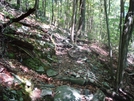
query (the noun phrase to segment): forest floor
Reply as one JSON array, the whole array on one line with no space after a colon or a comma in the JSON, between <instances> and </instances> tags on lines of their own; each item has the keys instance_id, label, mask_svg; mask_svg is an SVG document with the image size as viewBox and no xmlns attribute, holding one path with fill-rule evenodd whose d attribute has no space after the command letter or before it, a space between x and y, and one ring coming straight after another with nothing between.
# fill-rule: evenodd
<instances>
[{"instance_id":1,"label":"forest floor","mask_svg":"<svg viewBox=\"0 0 134 101\"><path fill-rule=\"evenodd\" d=\"M111 67L109 61L108 51L108 47L102 44L96 40L95 41L79 40L76 45L72 45L69 38L69 34L63 31L68 31L55 26L41 23L37 21L32 18L25 18L22 22L32 25L26 32L26 26L22 26L15 24L9 26L17 32L18 36L23 32L23 38L26 39L30 38L33 40L30 36L24 35L27 31L32 33L34 36L36 33L40 33L35 27L35 26L39 28L47 33L47 37L40 39L34 38L38 40L44 41L48 40L48 36L50 39L52 44L54 44L54 54L51 54L56 58L50 63L51 67L43 73L39 73L25 65L22 62L30 53L24 50L23 51L15 47L10 44L6 44L9 46L6 49L7 53L15 53L15 58L10 58L6 55L0 59L0 93L1 95L5 94L5 98L2 96L0 96L0 99L6 99L0 101L7 101L14 99L13 101L30 101L31 98L34 101L57 101L55 97L57 93L56 88L65 85L72 87L80 91L80 100L65 100L68 101L101 101L105 99L105 101L114 101L115 99L106 95L103 89L114 91L115 86L115 80L112 80L111 76L109 71ZM128 66L125 71L125 75L123 81L122 87L123 91L120 91L121 94L125 93L129 93L130 95L134 95L134 65L133 67L134 62L134 58L130 55L128 58ZM117 66L117 54L115 51L113 58L113 66L114 72L116 72ZM0 12L0 20L3 24L9 20L4 13L4 12ZM10 9L4 8L8 12L14 16L20 12L14 11ZM17 100L18 96L23 96L23 100ZM24 90L24 86L26 90L19 94L18 90ZM49 91L45 87L45 92L43 86L50 88ZM21 27L25 27L24 29L19 30ZM23 82L26 86L21 85ZM26 92L30 93L29 97ZM12 91L10 94L6 92ZM50 98L46 98L49 94ZM44 58L40 60L45 61ZM16 42L15 44L19 45ZM112 76L115 77L115 74ZM43 100L48 99L50 100ZM9 95L12 94L12 96Z\"/></svg>"}]
</instances>

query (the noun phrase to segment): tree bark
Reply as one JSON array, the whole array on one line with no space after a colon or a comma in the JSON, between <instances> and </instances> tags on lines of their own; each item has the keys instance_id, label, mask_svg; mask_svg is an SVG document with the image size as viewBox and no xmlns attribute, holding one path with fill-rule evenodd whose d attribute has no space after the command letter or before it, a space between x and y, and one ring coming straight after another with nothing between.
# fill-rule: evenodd
<instances>
[{"instance_id":1,"label":"tree bark","mask_svg":"<svg viewBox=\"0 0 134 101\"><path fill-rule=\"evenodd\" d=\"M20 2L21 4L20 0L17 0L17 8L20 9Z\"/></svg>"},{"instance_id":2,"label":"tree bark","mask_svg":"<svg viewBox=\"0 0 134 101\"><path fill-rule=\"evenodd\" d=\"M55 21L54 20L54 4L53 0L52 1L52 15L51 22Z\"/></svg>"},{"instance_id":3,"label":"tree bark","mask_svg":"<svg viewBox=\"0 0 134 101\"><path fill-rule=\"evenodd\" d=\"M117 70L116 83L116 87L117 91L122 85L122 83L124 72L125 67L126 69L127 57L128 47L130 39L131 39L133 27L133 25L134 21L133 23L134 18L133 20L134 16L134 0L130 0L129 5L129 9L125 19L125 23L124 24L122 33L120 37L122 38L120 38L119 49L119 53L118 66Z\"/></svg>"},{"instance_id":4,"label":"tree bark","mask_svg":"<svg viewBox=\"0 0 134 101\"><path fill-rule=\"evenodd\" d=\"M77 3L77 0L74 0L73 3L73 8L72 21L71 34L71 41L73 45L74 43L74 38L75 32L75 28L76 16Z\"/></svg>"},{"instance_id":5,"label":"tree bark","mask_svg":"<svg viewBox=\"0 0 134 101\"><path fill-rule=\"evenodd\" d=\"M35 12L35 16L38 17L38 13L39 5L39 0L35 0L35 5L34 6Z\"/></svg>"},{"instance_id":6,"label":"tree bark","mask_svg":"<svg viewBox=\"0 0 134 101\"><path fill-rule=\"evenodd\" d=\"M106 19L107 32L108 38L108 42L109 50L110 64L109 73L111 74L111 78L113 78L113 72L112 59L112 48L111 44L110 37L109 24L107 10L107 4L106 0L104 0L104 7Z\"/></svg>"},{"instance_id":7,"label":"tree bark","mask_svg":"<svg viewBox=\"0 0 134 101\"><path fill-rule=\"evenodd\" d=\"M46 17L46 0L42 0L42 4L43 12L43 16Z\"/></svg>"},{"instance_id":8,"label":"tree bark","mask_svg":"<svg viewBox=\"0 0 134 101\"><path fill-rule=\"evenodd\" d=\"M81 34L82 31L84 34L85 28L85 0L80 0L80 14L79 23L77 31L77 37L75 38L80 37L81 37L82 32Z\"/></svg>"}]
</instances>

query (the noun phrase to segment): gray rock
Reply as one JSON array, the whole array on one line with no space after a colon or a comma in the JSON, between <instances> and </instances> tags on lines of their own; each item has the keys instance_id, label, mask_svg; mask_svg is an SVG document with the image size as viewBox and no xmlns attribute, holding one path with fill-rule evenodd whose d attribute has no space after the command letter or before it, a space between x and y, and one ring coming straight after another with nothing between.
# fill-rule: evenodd
<instances>
[{"instance_id":1,"label":"gray rock","mask_svg":"<svg viewBox=\"0 0 134 101\"><path fill-rule=\"evenodd\" d=\"M54 97L54 101L81 101L81 98L80 91L77 90L73 88L66 85L62 85L64 86L61 86L56 89L56 93Z\"/></svg>"},{"instance_id":2,"label":"gray rock","mask_svg":"<svg viewBox=\"0 0 134 101\"><path fill-rule=\"evenodd\" d=\"M52 77L57 75L58 73L58 72L52 69L48 69L47 72L46 70L47 76Z\"/></svg>"}]
</instances>

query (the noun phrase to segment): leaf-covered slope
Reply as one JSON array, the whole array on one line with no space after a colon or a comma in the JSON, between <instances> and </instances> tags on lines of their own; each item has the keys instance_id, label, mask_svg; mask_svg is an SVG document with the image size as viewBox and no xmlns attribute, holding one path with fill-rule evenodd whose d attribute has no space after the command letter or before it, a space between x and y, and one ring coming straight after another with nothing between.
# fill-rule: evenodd
<instances>
[{"instance_id":1,"label":"leaf-covered slope","mask_svg":"<svg viewBox=\"0 0 134 101\"><path fill-rule=\"evenodd\" d=\"M79 40L76 46L71 43L69 30L61 28L57 28L56 26L46 24L39 21L35 18L34 13L28 17L25 18L19 22L12 24L4 30L5 40L6 44L4 56L0 61L0 82L1 86L3 86L8 89L0 89L1 99L5 99L1 97L6 97L6 100L11 100L13 96L15 100L20 101L26 101L25 99L34 101L34 100L38 99L41 101L44 99L50 100L59 99L65 99L61 97L64 97L70 99L74 99L75 94L79 95L79 99L85 101L108 99L108 100L113 99L118 100L119 98L124 101L125 94L122 98L122 92L118 95L112 95L113 89L113 84L109 74L109 59L107 49L108 48L104 45L96 42L92 42L87 40ZM1 6L0 19L1 23L5 23L9 21L9 18L15 18L16 16L20 16L23 12L17 11L13 9L8 7ZM130 93L129 97L134 94L132 90L133 86L133 74L129 75L130 71L129 69L126 73L126 77L124 81L124 92L129 91ZM66 86L66 87L69 92L69 94L63 89L61 85L68 85L72 87ZM61 88L60 90L64 92L63 96L55 90L59 89L57 87ZM115 70L116 72L117 61L115 55L114 64ZM82 91L77 93L75 89ZM112 92L107 92L108 89ZM134 68L128 68L132 70ZM128 80L126 84L125 80ZM11 95L12 93L12 97L8 97ZM61 98L58 98L59 94ZM70 88L73 87L74 89ZM3 37L0 38L3 39Z\"/></svg>"}]
</instances>

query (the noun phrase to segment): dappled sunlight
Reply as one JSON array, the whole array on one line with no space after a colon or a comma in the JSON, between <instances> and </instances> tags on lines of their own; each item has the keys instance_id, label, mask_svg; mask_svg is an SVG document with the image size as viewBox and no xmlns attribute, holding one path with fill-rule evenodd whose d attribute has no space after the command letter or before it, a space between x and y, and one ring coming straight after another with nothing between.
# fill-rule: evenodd
<instances>
[{"instance_id":1,"label":"dappled sunlight","mask_svg":"<svg viewBox=\"0 0 134 101\"><path fill-rule=\"evenodd\" d=\"M7 87L12 87L14 80L13 82L14 78L8 73L5 72L7 71L2 71L5 73L0 73L0 84L1 84Z\"/></svg>"},{"instance_id":2,"label":"dappled sunlight","mask_svg":"<svg viewBox=\"0 0 134 101\"><path fill-rule=\"evenodd\" d=\"M77 63L81 64L85 63L81 60L77 60Z\"/></svg>"},{"instance_id":3,"label":"dappled sunlight","mask_svg":"<svg viewBox=\"0 0 134 101\"><path fill-rule=\"evenodd\" d=\"M56 55L61 55L68 54L66 52L62 51L56 51Z\"/></svg>"},{"instance_id":4,"label":"dappled sunlight","mask_svg":"<svg viewBox=\"0 0 134 101\"><path fill-rule=\"evenodd\" d=\"M88 45L84 44L80 46L77 46L81 52L82 51L91 52L91 51Z\"/></svg>"},{"instance_id":5,"label":"dappled sunlight","mask_svg":"<svg viewBox=\"0 0 134 101\"><path fill-rule=\"evenodd\" d=\"M77 94L79 93L73 90L72 92L75 97L76 101L77 100L82 97L80 94Z\"/></svg>"},{"instance_id":6,"label":"dappled sunlight","mask_svg":"<svg viewBox=\"0 0 134 101\"><path fill-rule=\"evenodd\" d=\"M4 70L0 72L0 85L2 85L8 88L19 90L19 89L23 89L30 94L30 96L32 100L32 101L36 101L37 98L38 100L41 96L41 90L35 87L35 89L31 81L26 78L23 78L21 75L21 77L17 75L9 73L5 68ZM25 83L23 84L25 84L25 88L22 87L21 84Z\"/></svg>"},{"instance_id":7,"label":"dappled sunlight","mask_svg":"<svg viewBox=\"0 0 134 101\"><path fill-rule=\"evenodd\" d=\"M91 46L91 50L92 48L95 52L105 56L108 56L108 52L107 52L103 49L98 46L99 45L92 44Z\"/></svg>"},{"instance_id":8,"label":"dappled sunlight","mask_svg":"<svg viewBox=\"0 0 134 101\"><path fill-rule=\"evenodd\" d=\"M18 0L15 3L14 0L0 0L0 100L5 101L102 101L100 100L109 101L130 101L128 99L134 98L133 84L134 78L134 64L133 49L128 49L133 54L128 54L127 60L127 68L122 68L117 65L122 63L122 67L126 62L122 62L118 63L119 55L121 52L112 47L113 55L110 62L109 49L108 45L112 45L114 47L118 47L118 43L120 40L119 31L119 15L115 11L120 12L119 5L112 5L117 1L109 2L110 9L108 14L109 18L109 29L106 22L107 22L104 6L106 5L97 5L102 3L102 1L87 0L80 0L78 3L77 0L58 0L51 1L43 0L42 2L39 0L33 1ZM118 84L117 80L122 78L120 87L118 90ZM124 4L125 13L129 6ZM128 31L132 23L127 26L123 26L124 28L126 27ZM110 69L112 64L113 69L114 70ZM129 20L133 19L132 15ZM109 35L107 28L111 34ZM124 76L121 77L123 72ZM99 7L101 9L95 9ZM122 38L128 38L123 36ZM117 84L114 84L115 80ZM121 75L116 75L118 73ZM122 25L124 23L120 23ZM122 52L122 56L124 55Z\"/></svg>"},{"instance_id":9,"label":"dappled sunlight","mask_svg":"<svg viewBox=\"0 0 134 101\"><path fill-rule=\"evenodd\" d=\"M35 89L30 93L30 98L31 96L32 101L36 101L37 99L41 98L41 90L37 88L33 88Z\"/></svg>"},{"instance_id":10,"label":"dappled sunlight","mask_svg":"<svg viewBox=\"0 0 134 101\"><path fill-rule=\"evenodd\" d=\"M22 65L20 65L20 68L25 72L29 72L29 69L26 67Z\"/></svg>"},{"instance_id":11,"label":"dappled sunlight","mask_svg":"<svg viewBox=\"0 0 134 101\"><path fill-rule=\"evenodd\" d=\"M0 13L0 20L3 21L4 21L5 17L4 19L4 15L1 11Z\"/></svg>"},{"instance_id":12,"label":"dappled sunlight","mask_svg":"<svg viewBox=\"0 0 134 101\"><path fill-rule=\"evenodd\" d=\"M46 28L46 29L50 28L50 26L44 23L45 24L40 25L43 27L41 28Z\"/></svg>"},{"instance_id":13,"label":"dappled sunlight","mask_svg":"<svg viewBox=\"0 0 134 101\"><path fill-rule=\"evenodd\" d=\"M9 64L11 68L16 68L16 66L10 61L7 63Z\"/></svg>"}]
</instances>

